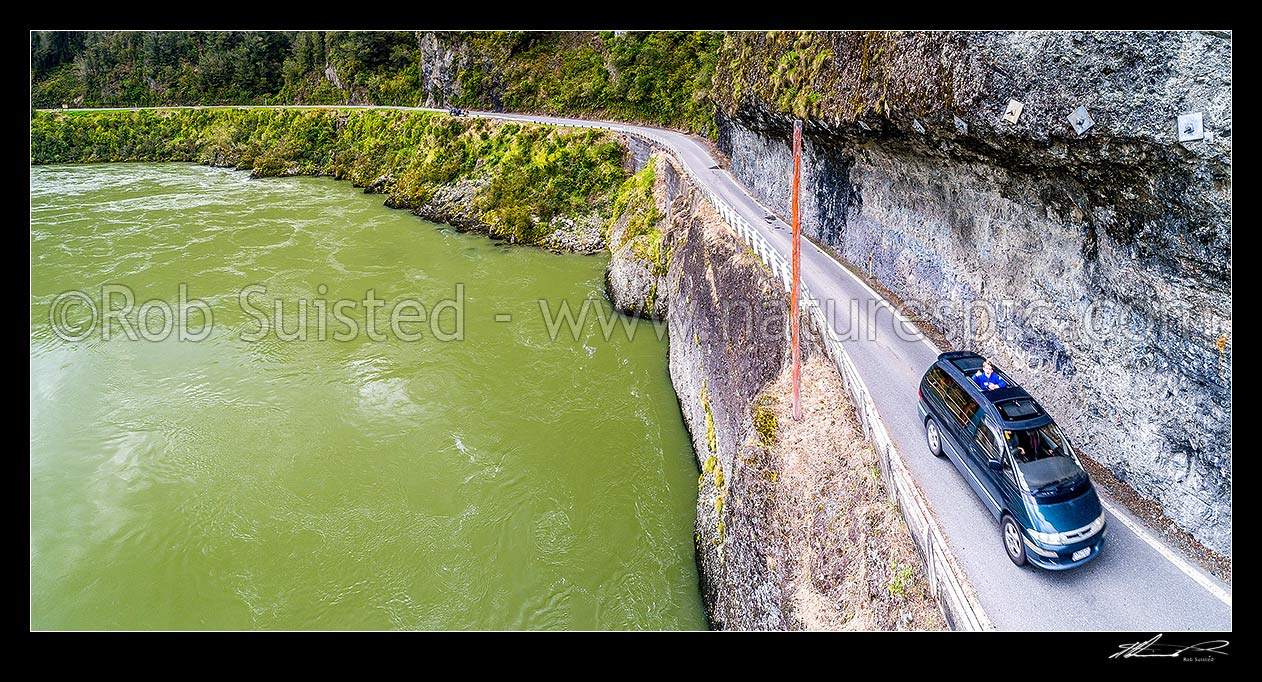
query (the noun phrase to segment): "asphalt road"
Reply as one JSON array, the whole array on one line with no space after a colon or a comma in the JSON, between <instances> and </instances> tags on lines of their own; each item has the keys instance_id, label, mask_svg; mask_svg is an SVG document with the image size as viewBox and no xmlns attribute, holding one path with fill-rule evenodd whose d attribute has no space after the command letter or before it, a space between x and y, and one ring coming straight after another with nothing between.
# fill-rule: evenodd
<instances>
[{"instance_id":1,"label":"asphalt road","mask_svg":"<svg viewBox=\"0 0 1262 682\"><path fill-rule=\"evenodd\" d=\"M827 313L830 298L835 311L830 317L915 480L921 487L958 562L995 627L1004 630L1043 631L1116 630L1127 631L1232 630L1230 587L1196 567L1156 540L1130 514L1104 496L1109 536L1100 557L1077 569L1060 572L1013 566L1003 550L1000 528L949 460L936 458L928 451L917 408L917 385L939 351L928 341L908 339L895 331L896 318L878 295L813 243L802 240L802 277ZM704 141L678 132L619 123L530 115L472 112L471 116L575 127L596 127L633 134L651 134L669 141L692 173L732 207L787 259L792 251L789 226L753 199L727 171L718 168ZM870 319L849 319L853 300L863 312L874 302L878 312Z\"/></svg>"}]
</instances>

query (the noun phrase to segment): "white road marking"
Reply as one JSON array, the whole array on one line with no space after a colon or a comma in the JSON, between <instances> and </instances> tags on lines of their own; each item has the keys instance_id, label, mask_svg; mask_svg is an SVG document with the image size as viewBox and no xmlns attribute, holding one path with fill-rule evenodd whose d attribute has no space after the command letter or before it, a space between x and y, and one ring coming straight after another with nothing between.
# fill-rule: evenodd
<instances>
[{"instance_id":1,"label":"white road marking","mask_svg":"<svg viewBox=\"0 0 1262 682\"><path fill-rule=\"evenodd\" d=\"M1112 504L1102 499L1101 503L1114 518L1120 521L1141 539L1181 571L1230 608L1232 604L1232 595L1223 589L1209 577L1183 559L1157 539L1153 537L1139 524Z\"/></svg>"}]
</instances>

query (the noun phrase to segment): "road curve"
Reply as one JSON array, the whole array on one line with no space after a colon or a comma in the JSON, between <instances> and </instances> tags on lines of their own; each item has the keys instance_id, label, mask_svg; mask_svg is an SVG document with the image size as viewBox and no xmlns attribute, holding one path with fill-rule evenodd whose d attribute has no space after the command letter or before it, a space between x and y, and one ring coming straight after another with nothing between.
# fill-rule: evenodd
<instances>
[{"instance_id":1,"label":"road curve","mask_svg":"<svg viewBox=\"0 0 1262 682\"><path fill-rule=\"evenodd\" d=\"M939 352L930 342L896 332L897 318L880 296L813 243L803 239L801 251L802 276L809 290L819 299L832 324L859 373L906 464L923 491L954 554L991 622L1000 630L1127 631L1232 630L1231 587L1183 559L1143 529L1143 524L1100 492L1107 509L1109 539L1101 556L1076 570L1054 572L1012 565L1003 551L999 527L951 463L928 453L917 409L916 394L920 378ZM667 140L692 174L731 206L786 259L790 256L790 226L756 201L728 171L719 168L704 140L675 131L614 122L509 113L469 112L471 116L567 127L592 127ZM862 311L876 305L876 315L851 323L848 311L852 308ZM349 106L338 109L391 109L415 111L443 111L425 108ZM335 108L282 106L222 108Z\"/></svg>"}]
</instances>

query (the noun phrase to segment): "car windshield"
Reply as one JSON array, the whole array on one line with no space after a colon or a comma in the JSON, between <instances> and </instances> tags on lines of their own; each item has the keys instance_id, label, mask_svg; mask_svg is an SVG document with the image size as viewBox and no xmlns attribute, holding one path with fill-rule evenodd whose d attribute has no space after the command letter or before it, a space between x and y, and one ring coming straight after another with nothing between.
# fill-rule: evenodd
<instances>
[{"instance_id":1,"label":"car windshield","mask_svg":"<svg viewBox=\"0 0 1262 682\"><path fill-rule=\"evenodd\" d=\"M1005 431L1005 439L1017 469L1026 487L1031 490L1072 482L1085 475L1069 443L1055 423L1049 423L1038 428Z\"/></svg>"}]
</instances>

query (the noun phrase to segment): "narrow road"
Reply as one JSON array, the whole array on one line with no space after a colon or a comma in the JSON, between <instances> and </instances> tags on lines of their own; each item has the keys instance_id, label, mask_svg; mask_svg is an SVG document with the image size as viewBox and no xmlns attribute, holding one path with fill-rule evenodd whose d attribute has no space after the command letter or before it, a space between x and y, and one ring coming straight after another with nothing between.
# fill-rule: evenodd
<instances>
[{"instance_id":1,"label":"narrow road","mask_svg":"<svg viewBox=\"0 0 1262 682\"><path fill-rule=\"evenodd\" d=\"M1003 550L999 527L952 464L929 453L917 409L917 387L924 372L940 352L927 340L909 340L895 331L896 317L880 296L815 244L802 240L802 277L827 313L833 305L831 321L871 395L897 447L928 500L952 550L992 623L1000 630L1120 630L1125 631L1232 630L1231 588L1156 541L1128 512L1104 496L1109 536L1103 555L1080 568L1058 573L1011 565ZM679 132L620 123L558 117L470 111L471 116L571 127L595 127L637 135L650 135L667 140L696 177L741 214L787 260L791 251L790 226L754 200L729 172L718 168L703 140ZM872 320L858 320L856 330L850 329L851 300L861 312L875 303L879 311ZM406 107L346 107L423 110ZM316 108L320 107L255 107L260 108Z\"/></svg>"}]
</instances>

